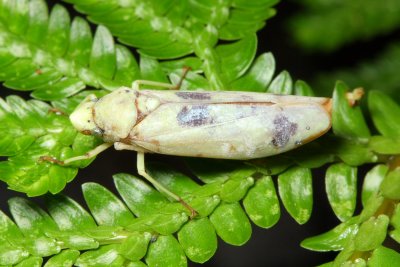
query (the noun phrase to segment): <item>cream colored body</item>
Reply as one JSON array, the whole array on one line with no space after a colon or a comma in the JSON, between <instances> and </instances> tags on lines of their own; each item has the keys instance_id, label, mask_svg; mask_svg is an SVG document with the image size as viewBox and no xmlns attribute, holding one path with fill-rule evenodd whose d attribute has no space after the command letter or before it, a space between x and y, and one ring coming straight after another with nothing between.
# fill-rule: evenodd
<instances>
[{"instance_id":1,"label":"cream colored body","mask_svg":"<svg viewBox=\"0 0 400 267\"><path fill-rule=\"evenodd\" d=\"M128 149L146 153L156 153L183 156L232 159L247 159L264 157L281 153L295 148L320 136L329 130L331 125L330 115L324 106L330 99L325 98L267 94L263 93L235 92L213 92L157 90L133 90L129 88L121 88L105 96L98 101L90 98L80 105L71 116L71 121L78 130L82 132L100 135L108 143L114 143L115 149Z\"/></svg>"}]
</instances>

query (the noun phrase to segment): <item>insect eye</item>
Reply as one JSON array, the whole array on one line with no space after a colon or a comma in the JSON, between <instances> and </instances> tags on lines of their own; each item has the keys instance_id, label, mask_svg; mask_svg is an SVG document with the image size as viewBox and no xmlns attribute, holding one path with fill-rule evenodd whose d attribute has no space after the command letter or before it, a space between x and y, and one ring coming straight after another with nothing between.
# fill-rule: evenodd
<instances>
[{"instance_id":1,"label":"insect eye","mask_svg":"<svg viewBox=\"0 0 400 267\"><path fill-rule=\"evenodd\" d=\"M104 130L100 128L98 128L98 127L94 129L93 132L94 135L101 136L104 134Z\"/></svg>"}]
</instances>

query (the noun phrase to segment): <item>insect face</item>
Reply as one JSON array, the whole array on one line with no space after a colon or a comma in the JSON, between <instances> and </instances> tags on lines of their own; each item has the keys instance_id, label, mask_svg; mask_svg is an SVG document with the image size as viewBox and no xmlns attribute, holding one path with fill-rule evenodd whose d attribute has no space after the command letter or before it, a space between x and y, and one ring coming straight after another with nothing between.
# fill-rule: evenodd
<instances>
[{"instance_id":1,"label":"insect face","mask_svg":"<svg viewBox=\"0 0 400 267\"><path fill-rule=\"evenodd\" d=\"M83 134L100 136L107 142L114 142L119 140L117 139L127 137L131 128L136 124L137 117L136 98L135 91L125 88L121 88L99 99L97 99L93 94L86 97L70 116L70 120L74 127Z\"/></svg>"},{"instance_id":2,"label":"insect face","mask_svg":"<svg viewBox=\"0 0 400 267\"><path fill-rule=\"evenodd\" d=\"M70 120L74 127L80 132L88 135L92 134L93 129L97 128L96 127L93 116L93 108L97 100L98 100L95 95L88 95L78 106L70 116Z\"/></svg>"}]
</instances>

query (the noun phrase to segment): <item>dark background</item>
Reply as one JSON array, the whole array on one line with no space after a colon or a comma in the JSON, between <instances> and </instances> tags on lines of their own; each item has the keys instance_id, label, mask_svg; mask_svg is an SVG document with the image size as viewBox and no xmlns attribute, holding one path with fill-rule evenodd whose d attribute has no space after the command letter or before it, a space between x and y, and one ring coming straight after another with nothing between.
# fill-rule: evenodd
<instances>
[{"instance_id":1,"label":"dark background","mask_svg":"<svg viewBox=\"0 0 400 267\"><path fill-rule=\"evenodd\" d=\"M337 253L328 253L312 252L300 247L299 244L304 238L318 234L330 229L338 224L338 220L334 215L328 203L325 191L324 178L324 170L320 170L313 173L314 204L311 220L300 227L286 212L281 206L282 215L277 225L268 230L253 226L253 233L251 238L245 245L238 247L228 245L220 240L217 252L210 261L202 265L190 263L190 266L212 266L217 267L228 266L235 267L254 266L314 266L332 260ZM288 18L299 11L300 7L293 3L285 1L277 5L278 14L267 22L267 26L259 33L259 53L271 51L275 57L277 66L276 73L286 69L294 78L309 81L313 79L316 73L342 67L348 67L355 66L360 59L374 55L390 40L399 36L399 32L393 33L389 36L384 36L369 42L359 42L343 48L339 51L332 54L308 54L298 48L291 38L286 23ZM112 148L103 153L88 167L80 171L77 177L65 188L64 193L85 206L81 191L81 184L88 182L96 182L105 186L118 195L115 189L111 178L113 174L123 172L136 173L136 156L134 152L128 151L115 152ZM8 214L7 200L14 196L26 196L9 190L2 181L0 185L1 209ZM152 155L148 157L149 161L159 161L166 162L180 169L183 161L178 157ZM19 93L3 88L0 92L1 96ZM69 9L71 16L79 15L69 4L61 3ZM42 198L34 198L37 203L42 204ZM359 173L360 178L366 173L362 169ZM29 98L29 94L21 94L25 98ZM47 1L52 5L57 1ZM358 179L360 184L363 179Z\"/></svg>"}]
</instances>

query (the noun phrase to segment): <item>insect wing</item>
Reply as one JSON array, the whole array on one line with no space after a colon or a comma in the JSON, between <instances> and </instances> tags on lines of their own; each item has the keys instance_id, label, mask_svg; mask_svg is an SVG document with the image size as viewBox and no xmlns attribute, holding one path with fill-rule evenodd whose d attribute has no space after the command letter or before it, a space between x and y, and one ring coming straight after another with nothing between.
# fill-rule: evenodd
<instances>
[{"instance_id":1,"label":"insect wing","mask_svg":"<svg viewBox=\"0 0 400 267\"><path fill-rule=\"evenodd\" d=\"M196 104L200 103L205 104L232 103L242 103L279 104L308 103L312 103L324 105L326 103L330 100L329 98L319 97L311 97L291 95L283 95L251 92L229 91L219 91L215 92L205 91L177 91L147 90L139 90L139 94L147 97L159 99L162 103L191 103Z\"/></svg>"},{"instance_id":2,"label":"insect wing","mask_svg":"<svg viewBox=\"0 0 400 267\"><path fill-rule=\"evenodd\" d=\"M330 116L323 106L312 102L308 103L276 104L270 101L256 102L201 103L196 103L183 103L175 102L162 104L132 129L130 136L134 136L134 143L150 151L158 153L185 156L232 159L246 159L263 157L280 153L287 151L316 138L330 129Z\"/></svg>"}]
</instances>

